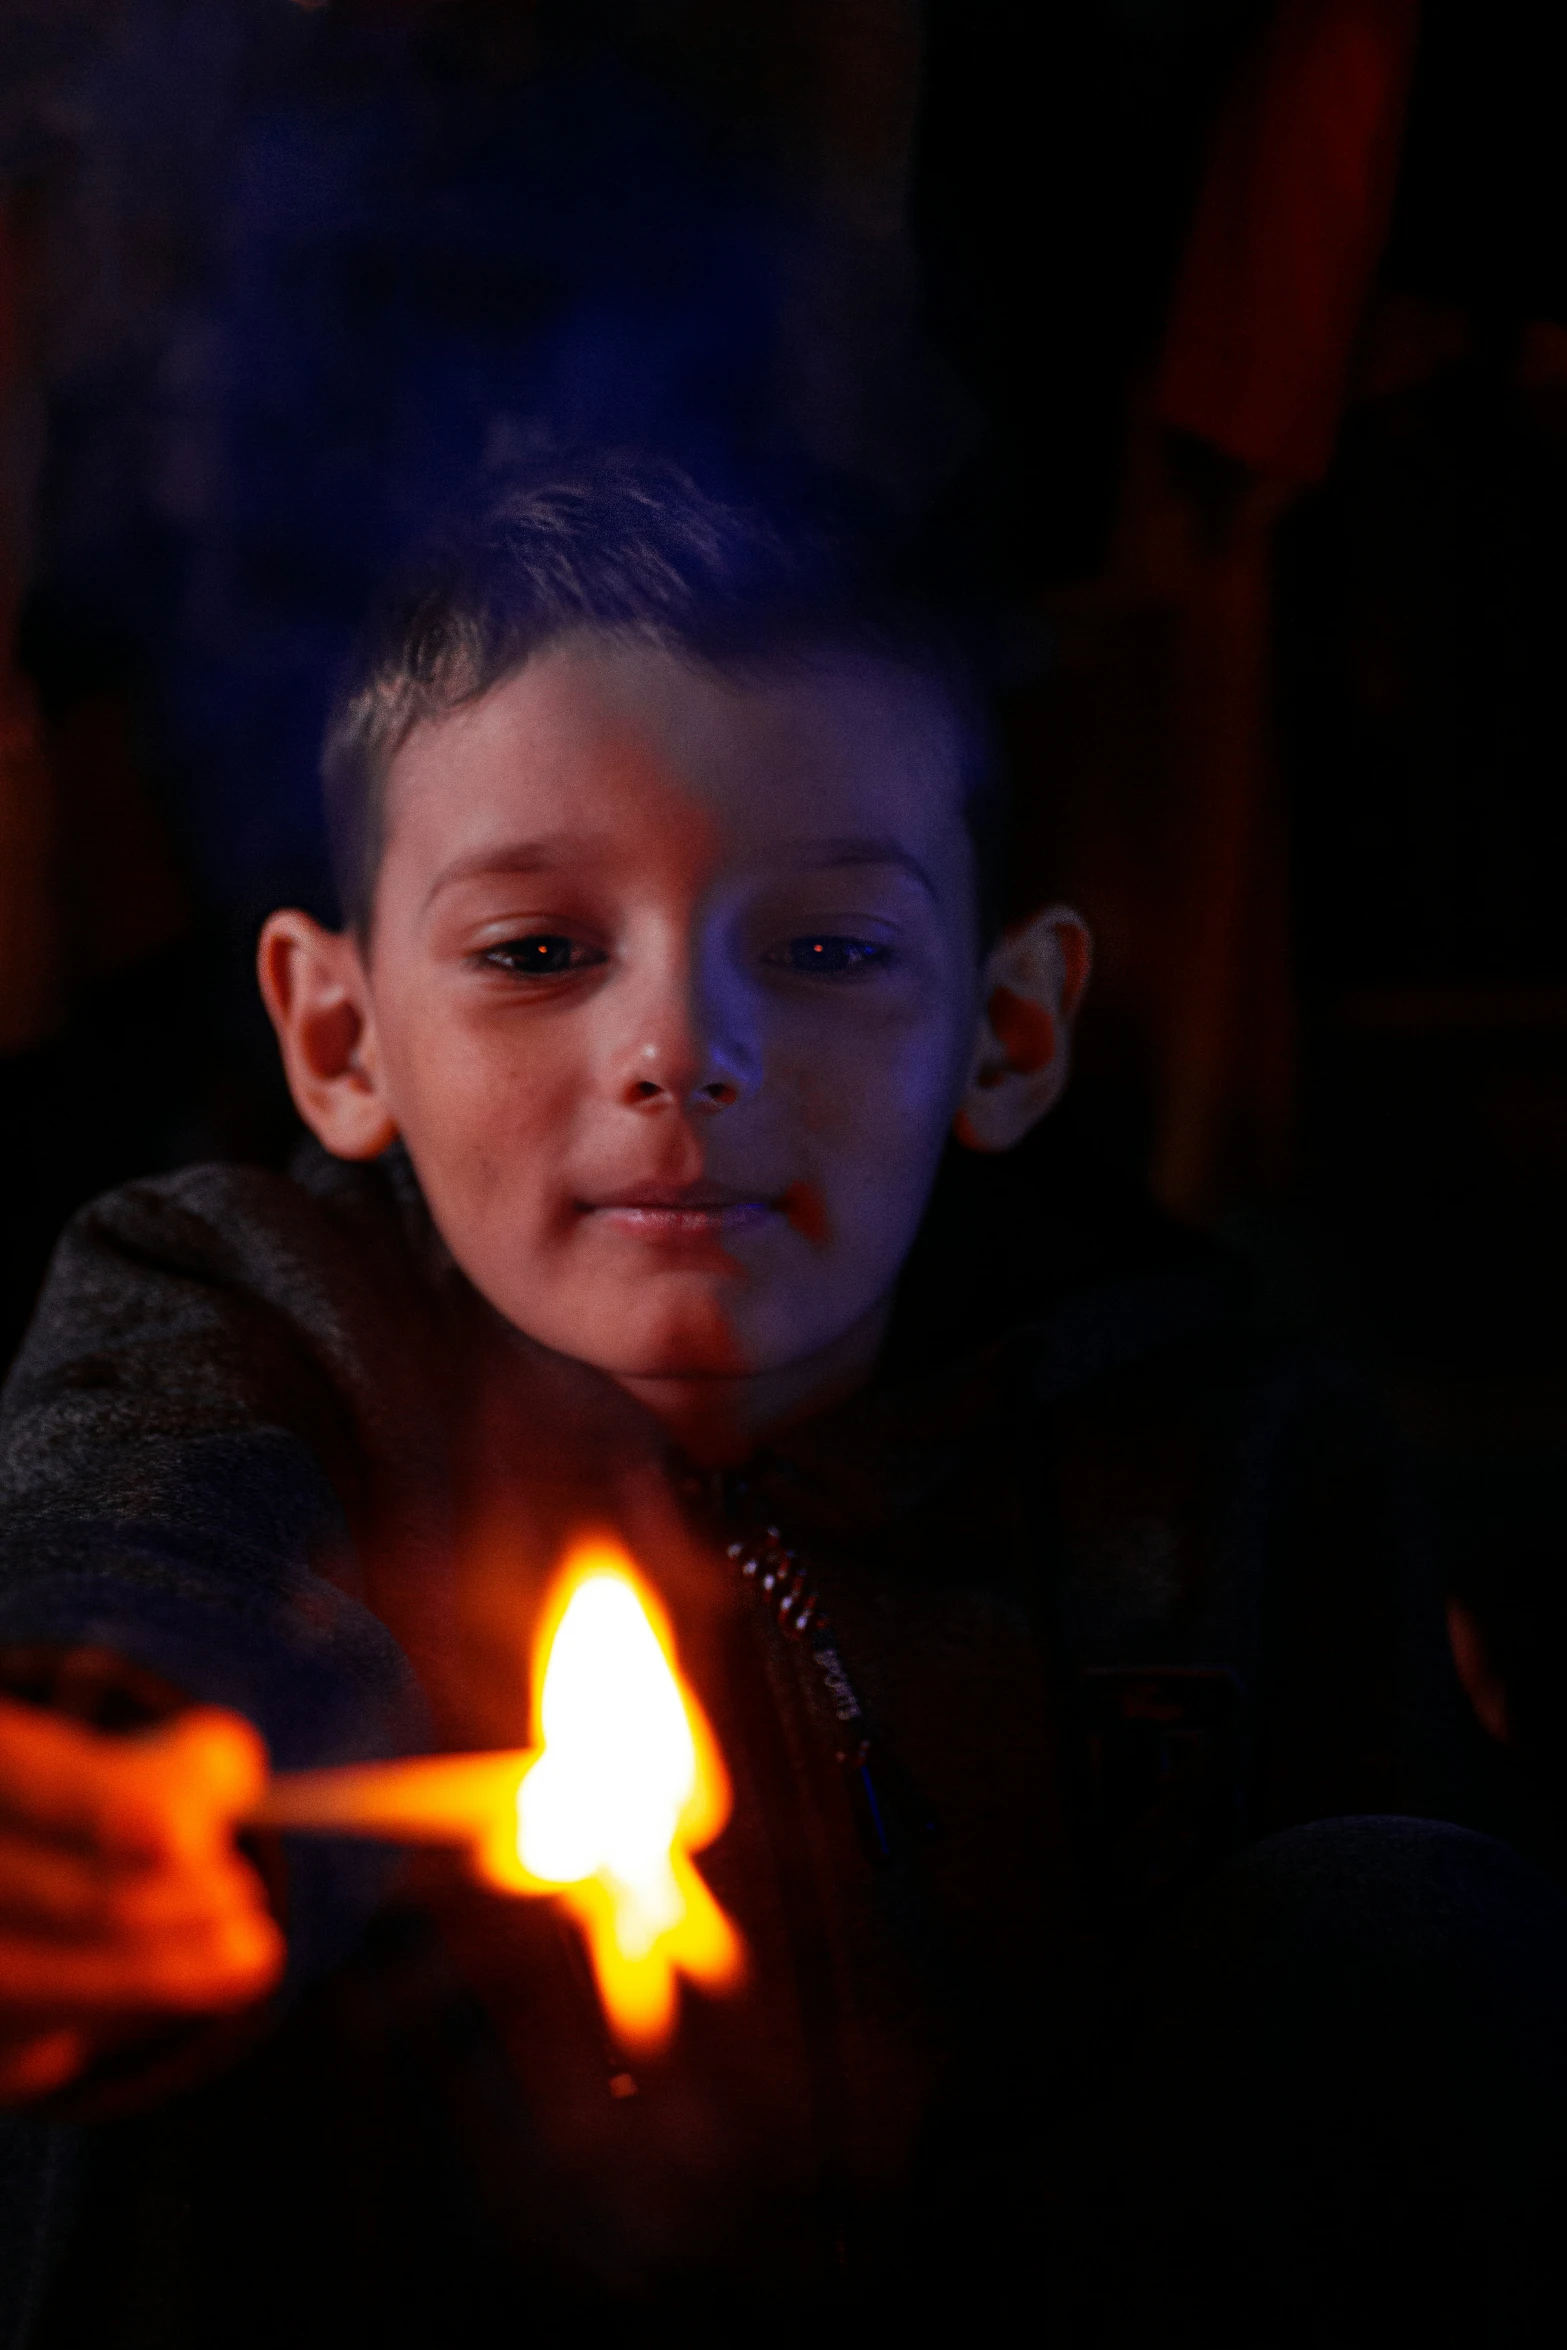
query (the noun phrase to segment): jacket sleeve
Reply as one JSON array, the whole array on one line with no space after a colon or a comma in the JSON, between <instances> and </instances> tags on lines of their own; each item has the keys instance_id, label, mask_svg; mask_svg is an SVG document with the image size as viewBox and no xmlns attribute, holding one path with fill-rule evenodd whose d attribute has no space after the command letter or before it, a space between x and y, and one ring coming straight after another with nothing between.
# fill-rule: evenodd
<instances>
[{"instance_id":1,"label":"jacket sleeve","mask_svg":"<svg viewBox=\"0 0 1567 2350\"><path fill-rule=\"evenodd\" d=\"M397 1315L396 1251L379 1263L357 1217L289 1180L256 1170L209 1167L126 1188L81 1212L62 1237L31 1328L0 1401L0 1643L109 1651L197 1700L237 1708L257 1724L281 1768L389 1754L423 1742L422 1708L413 1674L390 1633L354 1594L355 1546L377 1457L406 1450L396 1408L401 1358L418 1352ZM291 1925L302 1948L339 1939L329 1911L363 1907L351 1879L380 1880L367 1855L298 1844L291 1869Z\"/></svg>"}]
</instances>

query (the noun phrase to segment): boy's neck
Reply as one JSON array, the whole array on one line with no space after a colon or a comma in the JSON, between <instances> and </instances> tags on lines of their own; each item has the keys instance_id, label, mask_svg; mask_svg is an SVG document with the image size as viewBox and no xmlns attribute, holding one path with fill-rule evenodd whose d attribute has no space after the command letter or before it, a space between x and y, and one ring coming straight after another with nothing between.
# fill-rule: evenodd
<instances>
[{"instance_id":1,"label":"boy's neck","mask_svg":"<svg viewBox=\"0 0 1567 2350\"><path fill-rule=\"evenodd\" d=\"M617 1383L647 1409L691 1460L704 1467L732 1466L744 1460L762 1443L863 1388L872 1375L890 1317L891 1297L879 1300L861 1320L818 1353L775 1370L745 1375L618 1376Z\"/></svg>"}]
</instances>

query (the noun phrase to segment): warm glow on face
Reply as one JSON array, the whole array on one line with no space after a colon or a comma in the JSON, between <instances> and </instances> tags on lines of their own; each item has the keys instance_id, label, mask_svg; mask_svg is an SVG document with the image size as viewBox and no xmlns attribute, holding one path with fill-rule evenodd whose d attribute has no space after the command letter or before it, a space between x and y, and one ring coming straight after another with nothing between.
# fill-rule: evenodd
<instances>
[{"instance_id":1,"label":"warm glow on face","mask_svg":"<svg viewBox=\"0 0 1567 2350\"><path fill-rule=\"evenodd\" d=\"M689 1857L716 1837L729 1813L729 1791L721 1759L696 1700L681 1678L663 1616L624 1553L606 1541L580 1545L568 1559L537 1645L536 1718L542 1750L521 1779L515 1801L515 1858L496 1833L487 1839L480 1863L491 1880L509 1890L553 1891L583 1927L610 2025L629 2044L646 2046L664 2041L675 2022L678 1971L713 1990L734 1983L744 1965L741 1941Z\"/></svg>"}]
</instances>

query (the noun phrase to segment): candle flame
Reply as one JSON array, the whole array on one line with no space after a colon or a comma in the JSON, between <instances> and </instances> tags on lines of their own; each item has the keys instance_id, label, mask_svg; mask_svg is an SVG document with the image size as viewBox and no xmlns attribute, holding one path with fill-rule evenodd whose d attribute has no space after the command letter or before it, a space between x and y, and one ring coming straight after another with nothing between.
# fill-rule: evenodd
<instances>
[{"instance_id":1,"label":"candle flame","mask_svg":"<svg viewBox=\"0 0 1567 2350\"><path fill-rule=\"evenodd\" d=\"M536 1722L541 1748L516 1787L513 1835L488 1834L478 1856L483 1874L505 1889L554 1892L584 1932L603 2004L613 2028L627 2044L652 2048L666 2039L675 2021L679 1973L711 1990L736 1983L745 1963L740 1937L699 1874L691 1856L715 1838L730 1813L727 1774L701 1708L680 1673L666 1621L622 1549L601 1540L577 1545L566 1561L536 1651Z\"/></svg>"}]
</instances>

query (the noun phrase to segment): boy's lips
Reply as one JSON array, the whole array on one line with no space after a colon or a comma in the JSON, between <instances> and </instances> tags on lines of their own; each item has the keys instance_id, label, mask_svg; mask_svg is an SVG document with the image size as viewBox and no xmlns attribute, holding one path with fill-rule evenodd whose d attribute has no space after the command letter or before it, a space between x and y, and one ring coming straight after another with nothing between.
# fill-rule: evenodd
<instances>
[{"instance_id":1,"label":"boy's lips","mask_svg":"<svg viewBox=\"0 0 1567 2350\"><path fill-rule=\"evenodd\" d=\"M712 1237L754 1227L780 1213L777 1203L758 1191L743 1191L722 1185L700 1184L688 1186L633 1185L600 1199L579 1202L581 1212L610 1222L635 1236L654 1241Z\"/></svg>"}]
</instances>

